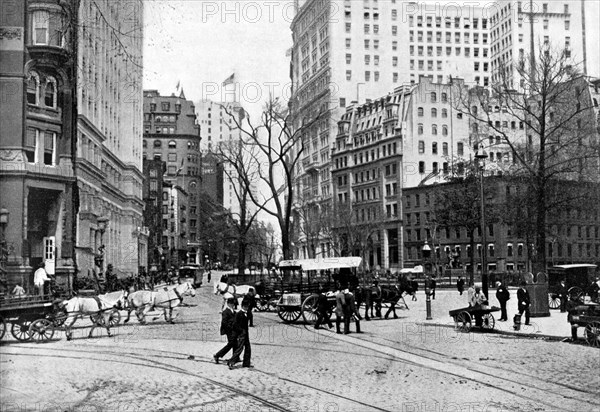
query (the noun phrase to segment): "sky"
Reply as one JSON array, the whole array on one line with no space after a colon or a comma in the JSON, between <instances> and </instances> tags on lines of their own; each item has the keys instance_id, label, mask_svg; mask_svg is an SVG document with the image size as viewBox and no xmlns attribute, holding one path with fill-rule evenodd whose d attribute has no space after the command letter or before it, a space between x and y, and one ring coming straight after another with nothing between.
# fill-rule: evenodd
<instances>
[{"instance_id":1,"label":"sky","mask_svg":"<svg viewBox=\"0 0 600 412\"><path fill-rule=\"evenodd\" d=\"M150 0L145 2L144 89L158 89L161 94L170 94L175 92L178 82L183 87L186 97L194 101L205 99L216 101L230 101L234 98L230 86L222 89L222 82L235 72L239 95L245 108L253 114L258 112L271 91L274 95L289 94L289 57L285 54L292 44L290 25L293 14L293 0L275 1Z\"/></svg>"}]
</instances>

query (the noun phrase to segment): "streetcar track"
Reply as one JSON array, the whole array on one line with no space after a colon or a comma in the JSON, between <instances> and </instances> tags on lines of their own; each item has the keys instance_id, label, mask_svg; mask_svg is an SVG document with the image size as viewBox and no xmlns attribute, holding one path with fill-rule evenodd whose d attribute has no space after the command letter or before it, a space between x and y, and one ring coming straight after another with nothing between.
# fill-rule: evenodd
<instances>
[{"instance_id":1,"label":"streetcar track","mask_svg":"<svg viewBox=\"0 0 600 412\"><path fill-rule=\"evenodd\" d=\"M557 405L545 402L544 400L525 395L515 391L507 389L501 386L486 382L479 381L477 379L440 369L414 361L405 359L399 359L396 355L386 354L388 356L392 357L394 361L409 364L413 366L427 369L453 376L457 378L466 379L475 383L505 392L518 397L539 403L552 408ZM448 362L464 368L475 373L488 376L492 378L509 382L514 385L524 387L528 387L535 390L549 394L558 395L568 400L576 400L583 403L596 406L598 403L589 402L588 400L582 400L573 396L567 396L561 393L531 385L531 381L527 384L485 372L479 371L454 362ZM399 352L403 351L394 347L376 342L367 342L364 338L356 337L355 339L363 342L375 344ZM409 354L436 362L444 363L444 361L428 356L407 351L404 351ZM294 325L295 327L304 328L308 331L313 333L317 333L306 325ZM551 381L541 380L549 385L561 385ZM382 352L369 347L361 345L364 349L369 349L375 352ZM596 396L598 394L579 389L579 392L589 393ZM444 355L439 356L452 360L450 356ZM513 370L507 372L515 373Z\"/></svg>"}]
</instances>

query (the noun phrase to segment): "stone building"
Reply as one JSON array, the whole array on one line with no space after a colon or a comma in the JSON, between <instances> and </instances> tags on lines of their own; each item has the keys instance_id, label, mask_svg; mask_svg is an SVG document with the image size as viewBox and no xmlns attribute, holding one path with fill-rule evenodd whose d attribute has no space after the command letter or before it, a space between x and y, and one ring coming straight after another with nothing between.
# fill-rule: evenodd
<instances>
[{"instance_id":1,"label":"stone building","mask_svg":"<svg viewBox=\"0 0 600 412\"><path fill-rule=\"evenodd\" d=\"M161 160L147 159L143 161L144 181L143 191L144 207L144 226L148 228L149 233L148 242L148 270L153 267L158 268L161 264L161 258L164 252L162 248L164 223L162 218L163 214L163 176L166 171L166 163Z\"/></svg>"},{"instance_id":2,"label":"stone building","mask_svg":"<svg viewBox=\"0 0 600 412\"><path fill-rule=\"evenodd\" d=\"M200 214L202 171L202 154L200 150L200 127L198 123L194 103L186 98L182 89L178 95L163 96L156 90L145 90L144 95L144 129L143 158L147 160L160 160L166 163L166 172L163 177L164 185L162 211L163 232L160 245L149 251L149 259L156 255L158 249L161 249L172 265L185 264L187 259L193 262L197 253L198 221Z\"/></svg>"}]
</instances>

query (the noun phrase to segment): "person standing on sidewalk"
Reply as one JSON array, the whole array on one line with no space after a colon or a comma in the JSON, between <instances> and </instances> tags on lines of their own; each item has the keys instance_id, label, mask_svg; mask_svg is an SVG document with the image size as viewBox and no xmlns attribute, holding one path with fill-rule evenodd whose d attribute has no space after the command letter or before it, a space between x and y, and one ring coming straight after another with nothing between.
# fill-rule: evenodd
<instances>
[{"instance_id":1,"label":"person standing on sidewalk","mask_svg":"<svg viewBox=\"0 0 600 412\"><path fill-rule=\"evenodd\" d=\"M568 293L568 287L567 289L565 280L561 280L558 292L560 300L560 311L564 313L565 312L567 311Z\"/></svg>"},{"instance_id":2,"label":"person standing on sidewalk","mask_svg":"<svg viewBox=\"0 0 600 412\"><path fill-rule=\"evenodd\" d=\"M322 323L327 323L329 329L334 328L330 318L329 310L329 306L328 299L326 295L326 290L322 289L319 294L317 300L317 306L316 310L317 314L317 319L314 328L319 330Z\"/></svg>"},{"instance_id":3,"label":"person standing on sidewalk","mask_svg":"<svg viewBox=\"0 0 600 412\"><path fill-rule=\"evenodd\" d=\"M518 311L520 316L525 312L525 325L530 325L530 306L531 302L529 292L525 288L526 282L522 281L520 287L517 292L518 306Z\"/></svg>"},{"instance_id":4,"label":"person standing on sidewalk","mask_svg":"<svg viewBox=\"0 0 600 412\"><path fill-rule=\"evenodd\" d=\"M499 321L508 321L507 314L507 302L510 298L510 293L502 281L497 282L496 298L500 304L501 310L501 316Z\"/></svg>"},{"instance_id":5,"label":"person standing on sidewalk","mask_svg":"<svg viewBox=\"0 0 600 412\"><path fill-rule=\"evenodd\" d=\"M248 300L242 300L241 309L235 315L234 326L233 326L236 348L231 358L227 363L230 369L233 369L234 365L239 362L242 351L244 352L242 366L248 368L253 367L250 362L251 360L251 347L249 338L248 321L247 313L249 308L249 304Z\"/></svg>"},{"instance_id":6,"label":"person standing on sidewalk","mask_svg":"<svg viewBox=\"0 0 600 412\"><path fill-rule=\"evenodd\" d=\"M464 291L464 279L461 277L459 277L457 281L457 289L461 297Z\"/></svg>"},{"instance_id":7,"label":"person standing on sidewalk","mask_svg":"<svg viewBox=\"0 0 600 412\"><path fill-rule=\"evenodd\" d=\"M344 317L346 303L344 294L341 287L338 283L338 287L336 293L336 307L335 311L336 317L336 334L341 334L342 333L340 329L341 322Z\"/></svg>"},{"instance_id":8,"label":"person standing on sidewalk","mask_svg":"<svg viewBox=\"0 0 600 412\"><path fill-rule=\"evenodd\" d=\"M253 322L253 310L256 306L256 299L254 295L254 291L252 289L244 296L243 300L246 300L248 304L248 309L247 314L249 327L254 327Z\"/></svg>"},{"instance_id":9,"label":"person standing on sidewalk","mask_svg":"<svg viewBox=\"0 0 600 412\"><path fill-rule=\"evenodd\" d=\"M226 308L222 311L221 316L222 316L220 330L220 335L226 335L227 339L227 344L223 348L213 355L214 362L219 364L219 358L223 357L232 349L235 353L236 346L236 342L234 334L234 325L235 313L234 309L235 299L230 297L226 302Z\"/></svg>"}]
</instances>

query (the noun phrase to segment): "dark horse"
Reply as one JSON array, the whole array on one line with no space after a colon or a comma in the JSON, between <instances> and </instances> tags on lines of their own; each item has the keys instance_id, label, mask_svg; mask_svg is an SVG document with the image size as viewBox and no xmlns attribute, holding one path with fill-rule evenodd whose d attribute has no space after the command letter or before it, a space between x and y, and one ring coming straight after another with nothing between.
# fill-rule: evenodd
<instances>
[{"instance_id":1,"label":"dark horse","mask_svg":"<svg viewBox=\"0 0 600 412\"><path fill-rule=\"evenodd\" d=\"M359 309L361 304L365 303L365 319L368 320L373 317L373 305L376 309L387 303L389 306L387 311L384 316L386 319L392 311L395 319L397 317L395 309L400 299L403 298L404 294L413 295L414 291L410 283L411 282L402 282L388 285L380 285L381 292L380 295L374 294L371 287L359 287L355 288L356 304Z\"/></svg>"}]
</instances>

